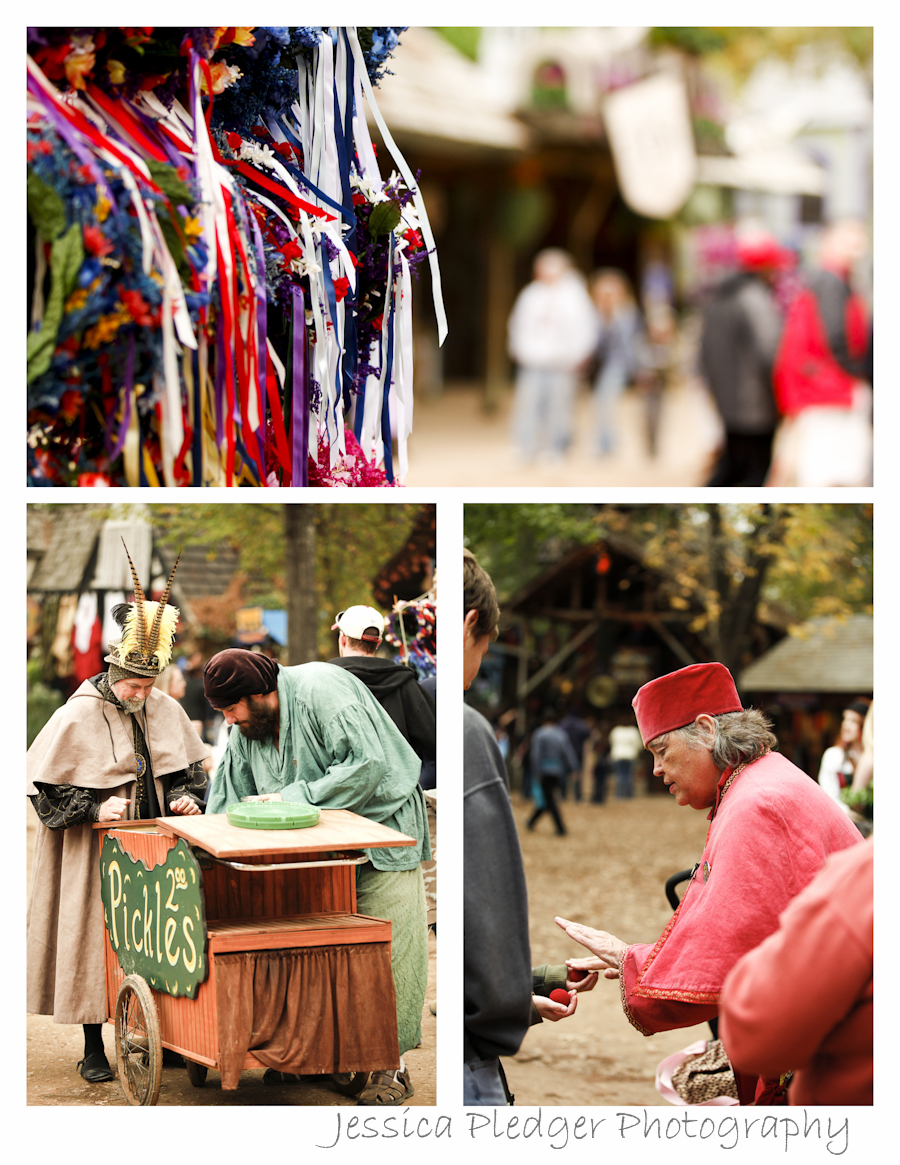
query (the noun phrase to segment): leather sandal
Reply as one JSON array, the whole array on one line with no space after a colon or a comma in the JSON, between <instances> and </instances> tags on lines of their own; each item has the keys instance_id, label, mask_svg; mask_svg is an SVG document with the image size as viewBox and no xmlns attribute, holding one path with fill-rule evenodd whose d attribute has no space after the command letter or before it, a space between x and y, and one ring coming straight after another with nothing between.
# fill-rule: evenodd
<instances>
[{"instance_id":1,"label":"leather sandal","mask_svg":"<svg viewBox=\"0 0 900 1165\"><path fill-rule=\"evenodd\" d=\"M357 1104L365 1106L392 1106L400 1104L415 1093L407 1069L393 1071L377 1071L372 1073L366 1087L360 1095Z\"/></svg>"},{"instance_id":2,"label":"leather sandal","mask_svg":"<svg viewBox=\"0 0 900 1165\"><path fill-rule=\"evenodd\" d=\"M77 1067L83 1078L88 1082L93 1083L111 1081L114 1077L104 1052L93 1052L77 1063Z\"/></svg>"}]
</instances>

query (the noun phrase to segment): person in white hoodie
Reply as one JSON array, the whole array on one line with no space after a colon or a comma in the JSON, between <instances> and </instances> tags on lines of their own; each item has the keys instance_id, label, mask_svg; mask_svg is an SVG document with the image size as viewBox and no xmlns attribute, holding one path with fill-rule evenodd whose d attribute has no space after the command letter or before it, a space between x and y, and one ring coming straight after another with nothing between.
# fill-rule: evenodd
<instances>
[{"instance_id":1,"label":"person in white hoodie","mask_svg":"<svg viewBox=\"0 0 900 1165\"><path fill-rule=\"evenodd\" d=\"M577 371L594 351L598 333L597 316L583 277L576 271L568 254L558 248L540 251L534 260L534 280L519 293L508 323L508 345L510 355L517 365L513 423L513 439L518 454L527 461L542 453L559 460L570 444Z\"/></svg>"}]
</instances>

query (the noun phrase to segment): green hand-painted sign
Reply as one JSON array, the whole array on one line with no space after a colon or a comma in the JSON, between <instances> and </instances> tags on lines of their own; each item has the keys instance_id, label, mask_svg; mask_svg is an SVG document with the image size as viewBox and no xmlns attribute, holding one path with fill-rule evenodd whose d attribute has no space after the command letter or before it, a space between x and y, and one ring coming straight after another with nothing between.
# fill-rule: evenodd
<instances>
[{"instance_id":1,"label":"green hand-painted sign","mask_svg":"<svg viewBox=\"0 0 900 1165\"><path fill-rule=\"evenodd\" d=\"M155 989L174 996L195 997L198 985L206 979L208 972L207 937L200 867L183 838L170 850L164 863L149 869L143 860L134 858L122 849L117 839L106 835L101 852L101 893L107 934L124 974L139 974Z\"/></svg>"}]
</instances>

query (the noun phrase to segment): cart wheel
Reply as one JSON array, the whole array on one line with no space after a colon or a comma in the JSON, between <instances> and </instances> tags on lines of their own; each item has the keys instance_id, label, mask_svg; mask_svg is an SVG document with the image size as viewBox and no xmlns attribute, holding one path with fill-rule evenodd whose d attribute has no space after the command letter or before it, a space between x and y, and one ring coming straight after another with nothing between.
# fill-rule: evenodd
<instances>
[{"instance_id":1,"label":"cart wheel","mask_svg":"<svg viewBox=\"0 0 900 1165\"><path fill-rule=\"evenodd\" d=\"M196 1088L204 1087L206 1082L208 1071L208 1066L200 1064L189 1059L185 1059L185 1062L188 1078L192 1086Z\"/></svg>"},{"instance_id":2,"label":"cart wheel","mask_svg":"<svg viewBox=\"0 0 900 1165\"><path fill-rule=\"evenodd\" d=\"M115 1041L120 1081L129 1104L139 1106L155 1105L159 1095L162 1067L162 1048L158 1012L150 987L144 979L137 975L129 975L123 981L117 996L115 1012Z\"/></svg>"},{"instance_id":3,"label":"cart wheel","mask_svg":"<svg viewBox=\"0 0 900 1165\"><path fill-rule=\"evenodd\" d=\"M353 1073L340 1073L332 1074L331 1078L335 1090L343 1095L352 1097L362 1092L368 1081L370 1072L355 1072Z\"/></svg>"}]
</instances>

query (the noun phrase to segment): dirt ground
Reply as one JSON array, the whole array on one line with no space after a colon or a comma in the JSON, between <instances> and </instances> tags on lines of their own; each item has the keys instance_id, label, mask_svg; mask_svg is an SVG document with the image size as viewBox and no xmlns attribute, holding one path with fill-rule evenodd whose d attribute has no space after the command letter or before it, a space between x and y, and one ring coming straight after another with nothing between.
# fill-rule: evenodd
<instances>
[{"instance_id":1,"label":"dirt ground","mask_svg":"<svg viewBox=\"0 0 900 1165\"><path fill-rule=\"evenodd\" d=\"M27 1016L27 1060L26 1099L28 1105L77 1106L129 1106L118 1080L101 1084L88 1084L76 1070L76 1064L83 1056L83 1035L80 1027L55 1024L50 1016ZM158 1106L296 1106L356 1106L356 1100L338 1095L325 1078L308 1078L298 1085L272 1086L262 1083L263 1070L244 1071L237 1090L222 1092L219 1073L211 1068L204 1088L193 1088L183 1067L163 1067ZM403 1106L432 1106L436 1104L436 1019L428 1006L436 1000L437 943L432 933L429 944L429 978L422 1023L422 1045L405 1055L415 1092ZM28 859L28 885L36 825L34 811L27 805ZM115 1071L115 1047L112 1025L103 1025L104 1047Z\"/></svg>"},{"instance_id":2,"label":"dirt ground","mask_svg":"<svg viewBox=\"0 0 900 1165\"><path fill-rule=\"evenodd\" d=\"M663 888L668 877L700 860L708 826L704 813L678 807L670 797L658 794L596 805L563 801L562 814L569 834L558 838L549 815L542 816L532 833L524 828L532 804L514 797L528 885L532 959L535 964L564 962L567 957L582 957L589 952L568 938L553 922L557 915L611 932L627 942L653 942L672 913ZM509 1085L518 1105L651 1105L663 1103L654 1086L656 1066L666 1056L710 1035L706 1024L645 1038L629 1024L622 1010L618 980L600 979L593 991L580 994L576 1012L566 1020L532 1026L517 1057L504 1061Z\"/></svg>"},{"instance_id":3,"label":"dirt ground","mask_svg":"<svg viewBox=\"0 0 900 1165\"><path fill-rule=\"evenodd\" d=\"M593 402L587 385L581 385L576 402L572 446L563 461L524 463L518 460L510 441L511 390L501 390L495 410L487 414L483 407L483 389L470 385L448 384L440 395L417 394L412 433L409 439L409 471L404 483L409 487L434 486L622 486L701 486L708 479L722 427L706 389L695 379L673 384L663 395L660 419L658 456L652 458L647 450L645 405L636 388L627 390L618 403L619 444L613 455L597 459L590 450L590 437L593 427Z\"/></svg>"}]
</instances>

